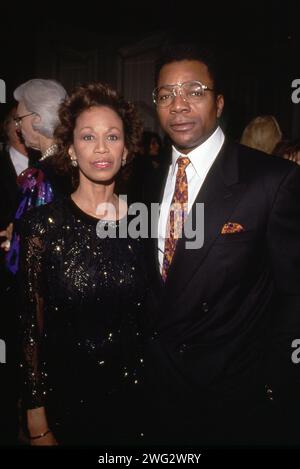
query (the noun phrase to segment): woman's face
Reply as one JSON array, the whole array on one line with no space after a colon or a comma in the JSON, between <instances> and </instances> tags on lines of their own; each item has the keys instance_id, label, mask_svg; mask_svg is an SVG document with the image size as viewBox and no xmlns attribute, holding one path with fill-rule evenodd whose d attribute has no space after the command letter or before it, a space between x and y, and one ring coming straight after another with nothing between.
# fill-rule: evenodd
<instances>
[{"instance_id":1,"label":"woman's face","mask_svg":"<svg viewBox=\"0 0 300 469\"><path fill-rule=\"evenodd\" d=\"M105 106L91 108L82 112L77 118L74 133L73 143L68 151L72 159L76 159L78 164L80 176L80 182L84 178L97 183L113 181L121 167L122 159L126 158L127 152L125 145L123 123L121 119L114 110Z\"/></svg>"},{"instance_id":2,"label":"woman's face","mask_svg":"<svg viewBox=\"0 0 300 469\"><path fill-rule=\"evenodd\" d=\"M32 123L40 120L39 116L38 116L27 109L23 101L19 101L15 117L21 117L23 118L19 121L18 128L21 133L26 146L33 149L40 150L40 133L33 129Z\"/></svg>"}]
</instances>

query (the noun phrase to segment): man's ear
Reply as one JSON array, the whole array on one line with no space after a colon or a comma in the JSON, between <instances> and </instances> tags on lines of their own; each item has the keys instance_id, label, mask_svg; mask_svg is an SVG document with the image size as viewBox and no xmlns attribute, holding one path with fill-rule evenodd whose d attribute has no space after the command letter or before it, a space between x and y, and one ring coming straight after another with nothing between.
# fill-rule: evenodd
<instances>
[{"instance_id":1,"label":"man's ear","mask_svg":"<svg viewBox=\"0 0 300 469\"><path fill-rule=\"evenodd\" d=\"M224 107L224 98L222 94L218 95L216 100L217 108L217 117L220 118Z\"/></svg>"}]
</instances>

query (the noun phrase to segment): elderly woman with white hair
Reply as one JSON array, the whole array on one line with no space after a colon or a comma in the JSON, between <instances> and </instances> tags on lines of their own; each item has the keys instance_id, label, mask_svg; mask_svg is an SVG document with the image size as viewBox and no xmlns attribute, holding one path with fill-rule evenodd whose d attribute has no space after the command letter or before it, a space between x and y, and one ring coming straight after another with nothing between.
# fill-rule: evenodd
<instances>
[{"instance_id":1,"label":"elderly woman with white hair","mask_svg":"<svg viewBox=\"0 0 300 469\"><path fill-rule=\"evenodd\" d=\"M18 222L22 215L31 208L49 203L55 198L71 193L71 181L57 172L52 164L53 157L58 149L54 139L54 131L59 123L58 110L67 95L66 91L62 85L56 81L48 79L32 79L18 86L14 92L14 98L18 101L17 112L14 119L27 147L40 151L41 157L35 165L21 173L18 179L18 184L20 188L20 199L14 222L14 229L11 241L7 230L0 234L7 236L7 240L3 242L1 246L8 251L6 258L7 267L13 275L18 272L19 258L19 241Z\"/></svg>"}]
</instances>

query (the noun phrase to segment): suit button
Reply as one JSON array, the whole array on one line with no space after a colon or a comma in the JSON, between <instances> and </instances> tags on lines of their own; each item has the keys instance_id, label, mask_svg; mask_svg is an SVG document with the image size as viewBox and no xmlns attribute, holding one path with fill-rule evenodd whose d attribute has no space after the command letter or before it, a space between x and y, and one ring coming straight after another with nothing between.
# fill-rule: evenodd
<instances>
[{"instance_id":1,"label":"suit button","mask_svg":"<svg viewBox=\"0 0 300 469\"><path fill-rule=\"evenodd\" d=\"M202 309L204 313L205 311L205 313L209 311L208 304L207 302L203 302L202 305Z\"/></svg>"}]
</instances>

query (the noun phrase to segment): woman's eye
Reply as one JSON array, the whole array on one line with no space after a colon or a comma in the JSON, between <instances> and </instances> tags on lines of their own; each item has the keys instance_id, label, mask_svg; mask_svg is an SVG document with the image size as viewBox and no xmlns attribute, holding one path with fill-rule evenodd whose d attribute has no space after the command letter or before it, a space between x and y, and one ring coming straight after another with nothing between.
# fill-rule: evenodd
<instances>
[{"instance_id":1,"label":"woman's eye","mask_svg":"<svg viewBox=\"0 0 300 469\"><path fill-rule=\"evenodd\" d=\"M89 134L88 135L84 135L83 138L83 140L88 141L92 140L93 138L93 136Z\"/></svg>"},{"instance_id":2,"label":"woman's eye","mask_svg":"<svg viewBox=\"0 0 300 469\"><path fill-rule=\"evenodd\" d=\"M119 136L112 134L113 135L108 135L108 140L115 141L119 139Z\"/></svg>"}]
</instances>

